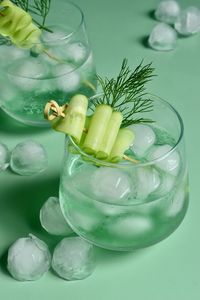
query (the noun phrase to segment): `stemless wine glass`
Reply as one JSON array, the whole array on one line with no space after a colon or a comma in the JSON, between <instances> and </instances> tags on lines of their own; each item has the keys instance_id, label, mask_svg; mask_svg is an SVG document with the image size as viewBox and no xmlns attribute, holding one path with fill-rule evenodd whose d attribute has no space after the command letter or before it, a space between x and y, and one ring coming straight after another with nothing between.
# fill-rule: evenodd
<instances>
[{"instance_id":1,"label":"stemless wine glass","mask_svg":"<svg viewBox=\"0 0 200 300\"><path fill-rule=\"evenodd\" d=\"M77 93L83 93L88 96L93 96L96 87L95 70L91 49L88 40L85 26L83 13L79 7L70 2L52 0L50 10L46 20L46 26L50 31L43 30L40 42L33 44L31 49L22 49L18 48L14 45L0 45L0 62L1 66L0 75L0 88L1 92L0 99L2 109L9 115L17 120L26 124L37 126L48 126L48 122L44 120L43 113L45 105L50 99L54 99L61 105L67 102L70 97Z\"/></svg>"},{"instance_id":2,"label":"stemless wine glass","mask_svg":"<svg viewBox=\"0 0 200 300\"><path fill-rule=\"evenodd\" d=\"M154 110L146 115L156 122L148 126L155 132L155 142L144 155L140 163L136 164L125 161L116 164L99 160L86 154L75 144L71 138L66 137L65 151L60 184L60 202L63 213L73 230L80 236L98 246L114 250L128 251L149 246L158 242L170 235L176 229L183 219L188 206L188 173L184 148L182 119L175 109L166 101L154 96ZM132 153L129 149L127 156Z\"/></svg>"}]
</instances>

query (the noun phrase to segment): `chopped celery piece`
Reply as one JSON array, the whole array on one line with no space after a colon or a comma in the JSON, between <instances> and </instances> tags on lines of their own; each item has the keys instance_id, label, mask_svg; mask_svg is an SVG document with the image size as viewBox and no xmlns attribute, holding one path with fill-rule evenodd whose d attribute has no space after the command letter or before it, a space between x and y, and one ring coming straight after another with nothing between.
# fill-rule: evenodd
<instances>
[{"instance_id":1,"label":"chopped celery piece","mask_svg":"<svg viewBox=\"0 0 200 300\"><path fill-rule=\"evenodd\" d=\"M68 106L65 111L65 117L59 117L53 120L52 123L52 128L56 130L57 131L63 132L72 136L77 144L80 142L81 138L84 128L87 110L88 104L88 99L83 95L80 94L73 96L70 101Z\"/></svg>"},{"instance_id":2,"label":"chopped celery piece","mask_svg":"<svg viewBox=\"0 0 200 300\"><path fill-rule=\"evenodd\" d=\"M123 128L119 130L117 137L111 152L109 159L109 161L115 163L120 161L123 157L124 153L130 146L133 142L134 138L134 133L130 130L126 128Z\"/></svg>"},{"instance_id":3,"label":"chopped celery piece","mask_svg":"<svg viewBox=\"0 0 200 300\"><path fill-rule=\"evenodd\" d=\"M123 117L122 113L120 112L113 112L109 121L108 125L98 152L97 153L96 157L99 159L107 159L110 154L111 151L115 142L118 132L120 128Z\"/></svg>"},{"instance_id":4,"label":"chopped celery piece","mask_svg":"<svg viewBox=\"0 0 200 300\"><path fill-rule=\"evenodd\" d=\"M97 153L99 149L104 136L111 116L112 114L112 108L108 105L102 104L98 106L97 106L95 111L93 115L92 116L91 122L89 127L88 132L83 145L83 149L86 153L91 154L95 154Z\"/></svg>"}]
</instances>

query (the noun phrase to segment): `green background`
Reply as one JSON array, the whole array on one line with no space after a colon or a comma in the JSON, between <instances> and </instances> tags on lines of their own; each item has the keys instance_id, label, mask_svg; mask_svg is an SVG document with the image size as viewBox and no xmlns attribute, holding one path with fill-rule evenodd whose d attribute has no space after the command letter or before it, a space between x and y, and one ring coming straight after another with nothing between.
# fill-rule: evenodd
<instances>
[{"instance_id":1,"label":"green background","mask_svg":"<svg viewBox=\"0 0 200 300\"><path fill-rule=\"evenodd\" d=\"M63 136L44 129L26 127L12 120L0 110L0 140L8 145L11 150L17 143L30 138L42 143L47 148L49 159L49 169L39 176L23 177L13 174L8 170L0 174L0 300L69 299L73 300L84 299L106 299L171 300L195 300L200 299L200 203L198 186L199 182L199 161L200 141L199 137L200 89L200 34L192 37L179 39L177 47L174 51L165 53L154 51L146 47L146 38L156 23L151 14L159 1L154 0L141 1L127 0L120 1L114 0L76 0L77 4L82 8L85 14L87 28L94 53L98 73L102 75L113 76L118 72L122 59L128 57L130 65L136 66L143 58L146 63L152 61L158 75L149 86L150 91L169 101L181 113L185 126L185 138L190 174L190 204L188 212L183 222L176 232L168 238L155 246L133 253L120 253L103 250L98 250L98 265L93 275L85 280L81 281L67 282L57 277L50 271L38 281L21 283L16 281L10 277L6 270L6 251L10 244L20 237L25 236L30 232L45 240L52 248L58 240L45 233L40 227L38 217L39 209L47 197L58 194L59 174L63 152ZM199 0L180 0L182 7L200 4Z\"/></svg>"}]
</instances>

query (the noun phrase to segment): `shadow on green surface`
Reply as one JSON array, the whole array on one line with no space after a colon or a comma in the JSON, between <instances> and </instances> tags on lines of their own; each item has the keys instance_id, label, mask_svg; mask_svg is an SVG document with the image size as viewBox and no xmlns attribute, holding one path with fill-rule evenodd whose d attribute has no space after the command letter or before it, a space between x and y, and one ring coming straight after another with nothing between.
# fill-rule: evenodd
<instances>
[{"instance_id":1,"label":"shadow on green surface","mask_svg":"<svg viewBox=\"0 0 200 300\"><path fill-rule=\"evenodd\" d=\"M40 209L46 199L50 196L58 196L59 182L59 174L49 177L44 173L38 176L26 177L17 176L14 184L6 183L1 190L0 203L0 233L2 230L3 236L1 237L0 254L1 254L0 261L0 265L2 272L6 275L10 276L7 270L7 251L11 244L17 239L21 237L25 237L30 233L31 233L46 242L52 253L52 251L56 245L63 237L53 236L44 231L40 224L39 215ZM97 265L107 265L125 260L130 258L132 260L144 251L126 252L111 251L99 248L96 247Z\"/></svg>"},{"instance_id":2,"label":"shadow on green surface","mask_svg":"<svg viewBox=\"0 0 200 300\"><path fill-rule=\"evenodd\" d=\"M35 134L39 134L40 132L49 131L49 128L47 127L35 127L26 125L19 122L13 119L9 116L2 110L0 108L0 133L17 135L24 135L31 134L31 135Z\"/></svg>"},{"instance_id":3,"label":"shadow on green surface","mask_svg":"<svg viewBox=\"0 0 200 300\"><path fill-rule=\"evenodd\" d=\"M153 10L151 10L147 12L147 16L152 19L155 20L156 20L155 15L155 9Z\"/></svg>"},{"instance_id":4,"label":"shadow on green surface","mask_svg":"<svg viewBox=\"0 0 200 300\"><path fill-rule=\"evenodd\" d=\"M149 48L148 41L148 36L146 36L148 35L144 36L140 38L139 39L139 43L146 48Z\"/></svg>"}]
</instances>

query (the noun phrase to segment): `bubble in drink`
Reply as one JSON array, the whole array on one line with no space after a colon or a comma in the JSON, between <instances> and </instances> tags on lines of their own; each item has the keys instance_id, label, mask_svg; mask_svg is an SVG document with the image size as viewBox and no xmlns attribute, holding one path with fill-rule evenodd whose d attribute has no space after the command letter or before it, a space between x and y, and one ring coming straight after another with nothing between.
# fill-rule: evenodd
<instances>
[{"instance_id":1,"label":"bubble in drink","mask_svg":"<svg viewBox=\"0 0 200 300\"><path fill-rule=\"evenodd\" d=\"M0 172L6 170L9 165L10 161L10 152L8 148L5 144L1 143L0 144Z\"/></svg>"},{"instance_id":2,"label":"bubble in drink","mask_svg":"<svg viewBox=\"0 0 200 300\"><path fill-rule=\"evenodd\" d=\"M180 6L177 1L171 0L164 0L159 3L157 8L155 12L155 15L156 19L162 22L172 24L176 21L181 11Z\"/></svg>"},{"instance_id":3,"label":"bubble in drink","mask_svg":"<svg viewBox=\"0 0 200 300\"><path fill-rule=\"evenodd\" d=\"M78 280L83 279L91 275L95 268L95 263L93 246L79 237L72 237L68 238L64 238L56 247L53 254L52 262L52 266L55 272L61 277L67 280Z\"/></svg>"},{"instance_id":4,"label":"bubble in drink","mask_svg":"<svg viewBox=\"0 0 200 300\"><path fill-rule=\"evenodd\" d=\"M57 197L49 197L42 207L40 211L40 221L43 228L49 233L55 235L67 236L73 233L73 231L65 219L63 215L60 207L59 200Z\"/></svg>"},{"instance_id":5,"label":"bubble in drink","mask_svg":"<svg viewBox=\"0 0 200 300\"><path fill-rule=\"evenodd\" d=\"M130 194L131 190L131 187L129 179L127 175L121 171L114 168L106 167L100 167L95 171L91 181L91 185L93 194L99 199L103 202L106 202L118 204L123 204Z\"/></svg>"},{"instance_id":6,"label":"bubble in drink","mask_svg":"<svg viewBox=\"0 0 200 300\"><path fill-rule=\"evenodd\" d=\"M153 147L148 155L148 159L151 161L152 160L158 159L162 157L163 157L160 161L156 162L155 163L156 166L167 173L176 176L179 170L180 164L180 157L176 150L174 150L172 151L173 148L173 147L167 144L160 146L155 146ZM166 158L164 158L164 157L166 153ZM173 152L169 153L171 151Z\"/></svg>"},{"instance_id":7,"label":"bubble in drink","mask_svg":"<svg viewBox=\"0 0 200 300\"><path fill-rule=\"evenodd\" d=\"M194 7L188 7L188 8L181 12L181 13L175 24L175 28L178 32L179 34L187 36L193 34L194 34L200 31L200 11L198 8Z\"/></svg>"},{"instance_id":8,"label":"bubble in drink","mask_svg":"<svg viewBox=\"0 0 200 300\"><path fill-rule=\"evenodd\" d=\"M162 23L158 23L153 29L149 37L148 42L150 47L155 50L162 51L167 51L175 49L177 41L177 34L175 30L170 26L166 24Z\"/></svg>"},{"instance_id":9,"label":"bubble in drink","mask_svg":"<svg viewBox=\"0 0 200 300\"><path fill-rule=\"evenodd\" d=\"M145 153L149 148L152 144L154 144L156 138L155 134L153 130L150 126L141 124L137 124L129 127L129 129L133 130L135 137L133 144L131 148L136 155L140 157L144 156Z\"/></svg>"},{"instance_id":10,"label":"bubble in drink","mask_svg":"<svg viewBox=\"0 0 200 300\"><path fill-rule=\"evenodd\" d=\"M36 280L40 278L43 274L47 272L50 266L51 262L51 256L47 246L44 242L33 235L29 234L29 237L25 238L21 238L16 241L9 249L8 254L8 269L11 275L16 279L22 281L27 281Z\"/></svg>"},{"instance_id":11,"label":"bubble in drink","mask_svg":"<svg viewBox=\"0 0 200 300\"><path fill-rule=\"evenodd\" d=\"M33 175L39 173L43 171L47 168L48 162L47 154L45 149L44 149L42 145L34 141L28 140L17 145L12 152L11 156L11 160L10 164L11 168L15 173L26 176Z\"/></svg>"}]
</instances>

